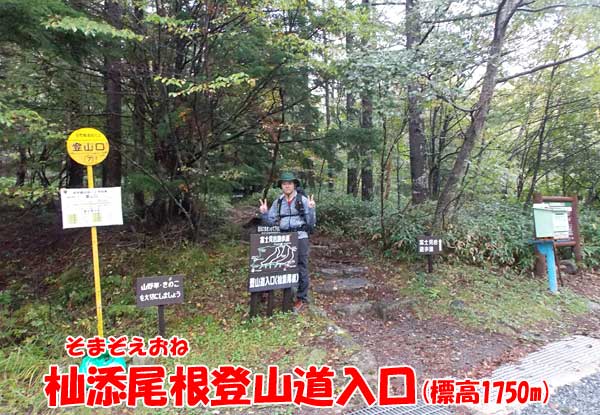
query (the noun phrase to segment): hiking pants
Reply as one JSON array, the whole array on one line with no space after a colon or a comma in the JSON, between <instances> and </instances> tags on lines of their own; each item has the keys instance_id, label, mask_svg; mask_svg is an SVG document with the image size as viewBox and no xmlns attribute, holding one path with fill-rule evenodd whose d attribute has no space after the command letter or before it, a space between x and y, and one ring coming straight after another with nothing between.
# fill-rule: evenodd
<instances>
[{"instance_id":1,"label":"hiking pants","mask_svg":"<svg viewBox=\"0 0 600 415\"><path fill-rule=\"evenodd\" d=\"M296 297L304 302L308 302L309 277L308 270L309 242L309 238L298 239L298 261L299 279Z\"/></svg>"}]
</instances>

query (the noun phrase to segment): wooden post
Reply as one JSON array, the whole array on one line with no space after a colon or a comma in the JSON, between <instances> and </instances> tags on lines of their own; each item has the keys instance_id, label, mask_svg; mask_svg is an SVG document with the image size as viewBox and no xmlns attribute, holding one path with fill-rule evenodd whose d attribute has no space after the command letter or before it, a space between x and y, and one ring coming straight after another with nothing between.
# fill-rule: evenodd
<instances>
[{"instance_id":1,"label":"wooden post","mask_svg":"<svg viewBox=\"0 0 600 415\"><path fill-rule=\"evenodd\" d=\"M270 318L273 314L274 308L274 302L275 292L274 290L270 290L269 292L268 290L267 307L267 314Z\"/></svg>"},{"instance_id":2,"label":"wooden post","mask_svg":"<svg viewBox=\"0 0 600 415\"><path fill-rule=\"evenodd\" d=\"M568 196L543 196L540 192L535 192L533 199L533 203L556 202L570 202L572 207L570 219L573 233L573 240L557 242L556 247L567 246L572 248L576 261L580 262L582 259L581 238L579 228L578 203L578 199L577 195ZM545 257L536 251L536 264L535 271L536 275L541 276L545 275ZM544 261L544 266L542 266L542 261Z\"/></svg>"},{"instance_id":3,"label":"wooden post","mask_svg":"<svg viewBox=\"0 0 600 415\"><path fill-rule=\"evenodd\" d=\"M557 250L556 249L556 245L557 244L553 243L553 249L555 260L555 265L558 278L558 282L559 282L561 287L565 286L564 285L560 268L560 263Z\"/></svg>"},{"instance_id":4,"label":"wooden post","mask_svg":"<svg viewBox=\"0 0 600 415\"><path fill-rule=\"evenodd\" d=\"M253 292L251 293L250 304L250 318L254 317L258 315L258 307L260 300L261 292Z\"/></svg>"},{"instance_id":5,"label":"wooden post","mask_svg":"<svg viewBox=\"0 0 600 415\"><path fill-rule=\"evenodd\" d=\"M293 305L293 293L292 288L285 288L283 291L283 301L282 308L283 312L287 312L292 311Z\"/></svg>"},{"instance_id":6,"label":"wooden post","mask_svg":"<svg viewBox=\"0 0 600 415\"><path fill-rule=\"evenodd\" d=\"M573 223L572 222L573 227L573 231L575 242L576 242L574 248L573 248L576 261L579 264L582 260L581 240L580 236L578 220L578 195L573 195L572 207Z\"/></svg>"},{"instance_id":7,"label":"wooden post","mask_svg":"<svg viewBox=\"0 0 600 415\"><path fill-rule=\"evenodd\" d=\"M546 272L546 261L545 256L541 253L536 244L534 248L536 257L534 269L534 274L539 277L543 277L547 275ZM536 191L533 196L533 203L542 203L543 199L542 194ZM534 230L534 239L535 237L535 229ZM535 227L535 223L534 226Z\"/></svg>"},{"instance_id":8,"label":"wooden post","mask_svg":"<svg viewBox=\"0 0 600 415\"><path fill-rule=\"evenodd\" d=\"M166 338L165 333L165 328L164 309L164 305L158 305L158 331L160 336L164 338Z\"/></svg>"}]
</instances>

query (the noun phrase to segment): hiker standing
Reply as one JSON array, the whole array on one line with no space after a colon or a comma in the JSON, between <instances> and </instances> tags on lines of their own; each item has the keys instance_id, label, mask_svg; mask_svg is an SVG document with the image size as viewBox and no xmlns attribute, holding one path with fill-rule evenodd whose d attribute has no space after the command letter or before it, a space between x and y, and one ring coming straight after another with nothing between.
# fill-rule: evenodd
<instances>
[{"instance_id":1,"label":"hiker standing","mask_svg":"<svg viewBox=\"0 0 600 415\"><path fill-rule=\"evenodd\" d=\"M315 203L313 196L306 196L303 192L299 192L300 182L293 173L288 172L282 174L277 183L282 190L282 194L275 200L269 210L266 199L260 201L260 211L262 215L262 219L267 225L272 226L278 224L281 232L298 232L298 260L299 278L296 298L294 309L299 312L308 302L309 277L308 272L309 240L308 234L313 229L316 222Z\"/></svg>"}]
</instances>

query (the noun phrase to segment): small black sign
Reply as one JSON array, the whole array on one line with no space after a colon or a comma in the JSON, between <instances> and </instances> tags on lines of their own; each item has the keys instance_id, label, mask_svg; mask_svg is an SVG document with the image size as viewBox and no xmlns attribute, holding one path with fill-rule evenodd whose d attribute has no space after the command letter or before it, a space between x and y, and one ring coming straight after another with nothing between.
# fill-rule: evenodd
<instances>
[{"instance_id":1,"label":"small black sign","mask_svg":"<svg viewBox=\"0 0 600 415\"><path fill-rule=\"evenodd\" d=\"M443 252L442 239L438 237L432 236L418 236L418 253L422 255L429 255L440 254Z\"/></svg>"},{"instance_id":2,"label":"small black sign","mask_svg":"<svg viewBox=\"0 0 600 415\"><path fill-rule=\"evenodd\" d=\"M279 226L275 225L276 226L266 226L260 225L258 226L257 227L257 233L263 234L268 233L280 233L280 229Z\"/></svg>"},{"instance_id":3,"label":"small black sign","mask_svg":"<svg viewBox=\"0 0 600 415\"><path fill-rule=\"evenodd\" d=\"M290 233L273 233L255 234L251 235L251 240L248 289L251 292L266 291L294 287L298 282L297 254L298 236L296 232Z\"/></svg>"},{"instance_id":4,"label":"small black sign","mask_svg":"<svg viewBox=\"0 0 600 415\"><path fill-rule=\"evenodd\" d=\"M136 298L137 306L142 307L176 304L183 303L183 275L174 275L170 276L158 276L138 278L136 281Z\"/></svg>"}]
</instances>

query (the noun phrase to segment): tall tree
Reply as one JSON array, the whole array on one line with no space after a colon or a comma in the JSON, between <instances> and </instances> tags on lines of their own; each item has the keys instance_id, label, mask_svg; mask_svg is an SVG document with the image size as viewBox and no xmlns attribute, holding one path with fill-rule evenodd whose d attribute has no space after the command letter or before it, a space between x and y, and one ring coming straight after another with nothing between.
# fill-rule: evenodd
<instances>
[{"instance_id":1,"label":"tall tree","mask_svg":"<svg viewBox=\"0 0 600 415\"><path fill-rule=\"evenodd\" d=\"M122 100L121 77L121 60L119 52L117 48L116 55L114 50L110 50L105 57L105 76L106 110L106 133L111 149L103 165L103 186L121 186L122 172L122 158L121 154L122 134ZM105 4L106 20L113 26L118 29L122 29L122 10L119 2L115 0L106 0Z\"/></svg>"},{"instance_id":2,"label":"tall tree","mask_svg":"<svg viewBox=\"0 0 600 415\"><path fill-rule=\"evenodd\" d=\"M426 144L423 117L422 113L423 109L422 101L420 97L421 91L416 74L412 74L407 77L408 126L410 159L411 187L412 203L419 204L426 200L429 194L425 152ZM406 17L405 26L406 36L406 48L413 60L416 61L418 54L418 45L421 35L421 19L417 3L417 0L406 0Z\"/></svg>"},{"instance_id":3,"label":"tall tree","mask_svg":"<svg viewBox=\"0 0 600 415\"><path fill-rule=\"evenodd\" d=\"M358 195L359 185L359 176L360 156L356 146L351 146L348 151L347 170L347 194L351 194L356 197ZM356 116L355 101L356 101L352 91L346 91L346 120L349 128L355 127L356 122L359 121ZM347 56L354 52L355 42L353 28L348 28L345 37L345 47ZM352 9L351 0L346 0L346 9Z\"/></svg>"},{"instance_id":4,"label":"tall tree","mask_svg":"<svg viewBox=\"0 0 600 415\"><path fill-rule=\"evenodd\" d=\"M368 151L362 156L361 165L361 196L362 200L369 201L373 199L374 186L373 173L373 155L372 151ZM371 89L371 82L367 82L361 94L361 113L360 126L368 135L372 135L373 123L373 105ZM371 21L370 0L362 0L362 6L365 12L368 17L368 21ZM369 46L369 40L367 36L363 36L361 40L361 46L366 50Z\"/></svg>"},{"instance_id":5,"label":"tall tree","mask_svg":"<svg viewBox=\"0 0 600 415\"><path fill-rule=\"evenodd\" d=\"M523 0L501 0L496 9L493 37L489 49L486 70L483 80L480 94L477 102L472 110L471 121L465 135L464 141L438 200L433 225L434 229L443 226L444 217L450 214L458 193L458 186L464 177L472 151L483 130L490 107L496 84L497 76L507 29L512 17Z\"/></svg>"}]
</instances>

